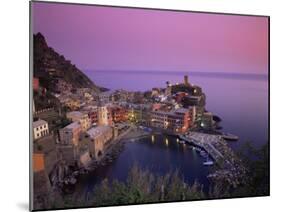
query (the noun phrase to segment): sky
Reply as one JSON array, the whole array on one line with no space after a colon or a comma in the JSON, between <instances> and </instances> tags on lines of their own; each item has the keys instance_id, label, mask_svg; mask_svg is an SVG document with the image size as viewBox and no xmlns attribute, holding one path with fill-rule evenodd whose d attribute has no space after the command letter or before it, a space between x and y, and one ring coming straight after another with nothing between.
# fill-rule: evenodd
<instances>
[{"instance_id":1,"label":"sky","mask_svg":"<svg viewBox=\"0 0 281 212\"><path fill-rule=\"evenodd\" d=\"M268 70L268 19L264 17L225 15L214 14L135 9L90 6L52 3L32 2L32 19L33 33L41 32L45 37L48 44L82 70L124 70L135 71L139 70L154 71L187 71L239 73L252 73L267 74Z\"/></svg>"}]
</instances>

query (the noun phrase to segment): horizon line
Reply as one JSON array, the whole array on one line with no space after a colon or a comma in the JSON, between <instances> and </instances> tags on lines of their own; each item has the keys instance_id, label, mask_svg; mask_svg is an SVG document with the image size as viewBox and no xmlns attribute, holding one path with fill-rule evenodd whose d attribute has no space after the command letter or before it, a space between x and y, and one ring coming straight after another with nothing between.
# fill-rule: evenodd
<instances>
[{"instance_id":1,"label":"horizon line","mask_svg":"<svg viewBox=\"0 0 281 212\"><path fill-rule=\"evenodd\" d=\"M213 71L182 71L156 70L157 69L149 70L143 70L139 69L131 70L110 69L84 69L81 71L86 70L84 71L102 72L113 72L136 73L140 72L158 73L176 73L181 74L179 73L194 74L218 74L237 75L244 75L267 76L270 74L268 73L248 72L242 73L244 72L231 72Z\"/></svg>"}]
</instances>

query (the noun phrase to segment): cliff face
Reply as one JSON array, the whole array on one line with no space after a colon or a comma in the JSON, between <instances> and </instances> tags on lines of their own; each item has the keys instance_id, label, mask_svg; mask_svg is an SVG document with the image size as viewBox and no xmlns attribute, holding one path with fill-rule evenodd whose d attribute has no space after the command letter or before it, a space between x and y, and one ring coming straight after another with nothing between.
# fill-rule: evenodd
<instances>
[{"instance_id":1,"label":"cliff face","mask_svg":"<svg viewBox=\"0 0 281 212\"><path fill-rule=\"evenodd\" d=\"M74 88L91 88L99 92L99 87L94 84L87 76L68 60L65 59L63 55L58 54L53 48L49 47L44 37L41 33L38 33L33 36L34 48L33 60L34 62L34 77L39 78L41 85L51 91L55 91L56 86L55 86L58 80L63 80Z\"/></svg>"}]
</instances>

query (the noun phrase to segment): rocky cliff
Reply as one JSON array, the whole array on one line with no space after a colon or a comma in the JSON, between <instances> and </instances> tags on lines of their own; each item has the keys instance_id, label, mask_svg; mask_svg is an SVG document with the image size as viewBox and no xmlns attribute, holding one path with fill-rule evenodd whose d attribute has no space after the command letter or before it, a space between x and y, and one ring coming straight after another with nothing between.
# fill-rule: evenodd
<instances>
[{"instance_id":1,"label":"rocky cliff","mask_svg":"<svg viewBox=\"0 0 281 212\"><path fill-rule=\"evenodd\" d=\"M44 36L40 33L38 33L33 36L34 52L33 50L34 72L34 77L38 77L40 81L40 85L46 88L50 91L55 91L58 80L63 80L74 88L91 88L99 92L100 88L93 83L86 75L73 64L69 60L65 59L63 55L58 54L53 48L49 47Z\"/></svg>"}]
</instances>

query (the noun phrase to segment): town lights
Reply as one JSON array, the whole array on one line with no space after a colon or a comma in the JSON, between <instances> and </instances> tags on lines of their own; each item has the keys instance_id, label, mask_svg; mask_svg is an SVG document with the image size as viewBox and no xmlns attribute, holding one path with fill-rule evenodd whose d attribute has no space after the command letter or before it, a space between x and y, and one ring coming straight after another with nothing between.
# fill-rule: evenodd
<instances>
[{"instance_id":1,"label":"town lights","mask_svg":"<svg viewBox=\"0 0 281 212\"><path fill-rule=\"evenodd\" d=\"M165 142L166 146L170 145L169 144L169 142L167 138L166 137Z\"/></svg>"}]
</instances>

